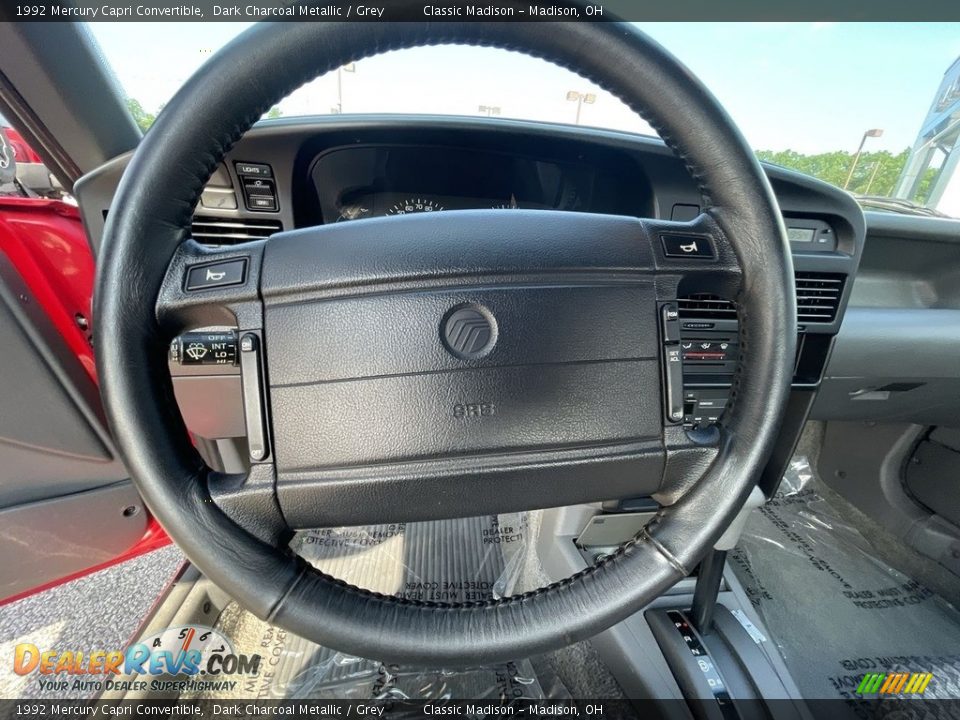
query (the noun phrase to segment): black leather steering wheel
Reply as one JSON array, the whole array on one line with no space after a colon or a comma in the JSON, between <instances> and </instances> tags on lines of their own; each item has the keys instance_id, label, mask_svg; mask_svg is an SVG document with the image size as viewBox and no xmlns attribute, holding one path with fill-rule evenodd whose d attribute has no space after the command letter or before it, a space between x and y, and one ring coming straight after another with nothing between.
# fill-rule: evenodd
<instances>
[{"instance_id":1,"label":"black leather steering wheel","mask_svg":"<svg viewBox=\"0 0 960 720\"><path fill-rule=\"evenodd\" d=\"M96 351L103 399L120 452L148 507L199 569L256 615L316 642L366 658L447 666L491 662L537 654L592 636L635 612L692 569L740 510L768 455L785 409L794 360L796 323L790 250L772 189L746 142L711 94L671 55L631 26L609 23L452 23L260 24L235 39L192 77L163 111L130 162L110 210L95 287ZM706 210L690 223L549 211L464 211L359 221L279 233L268 240L213 250L189 239L192 213L205 183L227 150L268 108L303 83L326 71L378 52L439 43L478 44L523 51L577 71L618 96L648 121L685 163L704 196ZM655 492L665 506L643 532L604 561L549 587L511 598L454 605L410 601L374 594L322 574L288 550L291 528L476 515L641 495ZM212 472L195 452L177 407L165 358L169 341L188 327L233 324L240 329L245 404L259 409L250 471L242 476ZM740 325L739 369L719 430L687 433L667 407L677 355L664 307L686 292L714 292L736 300ZM245 262L241 284L199 291L185 289L190 268L239 258ZM676 239L708 249L707 258L667 255L664 244Z\"/></svg>"}]
</instances>

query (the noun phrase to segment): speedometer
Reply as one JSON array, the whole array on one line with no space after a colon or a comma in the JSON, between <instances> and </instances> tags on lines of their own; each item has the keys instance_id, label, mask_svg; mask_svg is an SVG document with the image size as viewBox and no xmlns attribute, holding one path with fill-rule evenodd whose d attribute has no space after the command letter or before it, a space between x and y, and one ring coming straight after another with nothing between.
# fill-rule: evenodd
<instances>
[{"instance_id":1,"label":"speedometer","mask_svg":"<svg viewBox=\"0 0 960 720\"><path fill-rule=\"evenodd\" d=\"M431 199L417 198L409 198L395 204L387 210L387 215L398 215L415 213L441 211L444 210L443 206Z\"/></svg>"}]
</instances>

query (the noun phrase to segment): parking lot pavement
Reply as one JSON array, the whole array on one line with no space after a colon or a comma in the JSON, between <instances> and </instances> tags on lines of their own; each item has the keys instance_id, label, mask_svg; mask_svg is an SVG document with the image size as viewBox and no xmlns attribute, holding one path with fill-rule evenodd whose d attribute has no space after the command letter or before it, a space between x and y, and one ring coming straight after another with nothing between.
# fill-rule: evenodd
<instances>
[{"instance_id":1,"label":"parking lot pavement","mask_svg":"<svg viewBox=\"0 0 960 720\"><path fill-rule=\"evenodd\" d=\"M21 643L32 643L42 650L83 651L123 649L159 596L173 577L185 558L177 547L169 546L7 605L0 608L0 698L36 698L48 696L40 687L35 673L23 676L13 673L14 648ZM57 691L57 699L88 697L90 693L81 691L69 692Z\"/></svg>"}]
</instances>

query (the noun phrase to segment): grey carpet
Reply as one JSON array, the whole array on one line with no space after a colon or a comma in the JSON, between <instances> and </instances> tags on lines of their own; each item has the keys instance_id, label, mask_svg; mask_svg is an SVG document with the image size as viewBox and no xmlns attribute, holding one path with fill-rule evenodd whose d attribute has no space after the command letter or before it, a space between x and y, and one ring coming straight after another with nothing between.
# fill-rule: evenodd
<instances>
[{"instance_id":1,"label":"grey carpet","mask_svg":"<svg viewBox=\"0 0 960 720\"><path fill-rule=\"evenodd\" d=\"M59 650L122 649L126 646L184 560L182 553L174 546L170 546L4 606L0 608L0 692L0 698L47 698L51 694L40 689L37 672L23 677L13 673L11 661L15 646L20 643L32 643L43 649ZM90 698L96 692L71 689L57 692L57 699Z\"/></svg>"},{"instance_id":2,"label":"grey carpet","mask_svg":"<svg viewBox=\"0 0 960 720\"><path fill-rule=\"evenodd\" d=\"M787 474L780 492L770 503L752 514L738 549L731 554L731 562L805 698L851 698L865 672L933 672L934 678L923 697L933 699L960 698L960 612L923 584L879 558L880 552L850 520L849 509L825 499L831 492L821 486L806 461L798 457Z\"/></svg>"}]
</instances>

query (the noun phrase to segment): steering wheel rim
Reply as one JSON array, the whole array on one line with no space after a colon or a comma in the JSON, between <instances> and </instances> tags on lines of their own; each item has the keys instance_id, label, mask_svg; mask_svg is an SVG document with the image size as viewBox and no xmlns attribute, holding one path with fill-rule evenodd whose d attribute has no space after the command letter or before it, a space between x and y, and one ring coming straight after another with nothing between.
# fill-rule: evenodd
<instances>
[{"instance_id":1,"label":"steering wheel rim","mask_svg":"<svg viewBox=\"0 0 960 720\"><path fill-rule=\"evenodd\" d=\"M118 188L105 230L95 293L95 341L102 396L119 451L148 507L196 566L250 611L304 637L351 654L391 661L450 665L491 662L538 654L591 636L634 613L690 570L736 516L769 454L786 406L796 346L792 264L786 234L770 185L746 142L713 96L669 53L632 27L613 23L265 24L250 29L213 57L173 98L139 147ZM648 121L687 165L709 206L700 222L717 244L728 242L743 273L737 296L741 350L730 401L712 454L678 453L673 474L701 473L703 477L614 555L548 588L501 600L456 605L416 602L375 594L321 574L285 549L272 546L210 499L211 473L191 444L176 405L165 361L171 330L158 303L171 274L183 273L176 256L188 234L193 211L203 186L224 154L269 107L305 82L326 71L376 53L439 43L489 45L534 55L576 71L618 96ZM267 488L256 511L276 515L276 498ZM664 444L677 434L665 429ZM262 68L276 69L266 80Z\"/></svg>"}]
</instances>

